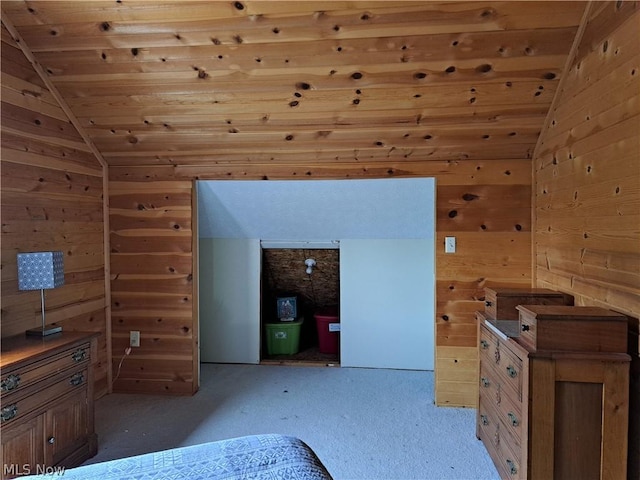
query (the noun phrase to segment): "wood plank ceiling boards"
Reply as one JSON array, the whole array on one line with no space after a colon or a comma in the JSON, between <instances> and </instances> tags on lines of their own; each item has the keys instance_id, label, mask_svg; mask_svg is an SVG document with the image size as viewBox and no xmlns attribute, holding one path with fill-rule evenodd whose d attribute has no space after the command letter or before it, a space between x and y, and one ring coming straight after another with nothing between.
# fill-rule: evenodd
<instances>
[{"instance_id":1,"label":"wood plank ceiling boards","mask_svg":"<svg viewBox=\"0 0 640 480\"><path fill-rule=\"evenodd\" d=\"M413 171L412 162L527 158L531 156L584 8L582 2L553 2L552 13L548 2L297 2L109 1L67 2L5 1L3 14L11 20L110 166L141 167L152 177L176 176L214 178L229 173L260 178L269 169L260 165L289 167L283 171L273 170L275 178L296 171L340 175L342 162L371 165L392 160L397 170ZM226 165L245 165L241 174Z\"/></svg>"}]
</instances>

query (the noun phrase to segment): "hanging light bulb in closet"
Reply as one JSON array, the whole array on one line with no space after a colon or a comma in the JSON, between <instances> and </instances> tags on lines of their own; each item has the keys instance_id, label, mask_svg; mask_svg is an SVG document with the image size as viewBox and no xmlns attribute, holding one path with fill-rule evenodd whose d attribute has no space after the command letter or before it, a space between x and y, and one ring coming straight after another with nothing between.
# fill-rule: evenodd
<instances>
[{"instance_id":1,"label":"hanging light bulb in closet","mask_svg":"<svg viewBox=\"0 0 640 480\"><path fill-rule=\"evenodd\" d=\"M316 265L316 263L315 259L311 258L309 258L305 260L306 269L306 273L309 275L311 275L313 271L313 269Z\"/></svg>"}]
</instances>

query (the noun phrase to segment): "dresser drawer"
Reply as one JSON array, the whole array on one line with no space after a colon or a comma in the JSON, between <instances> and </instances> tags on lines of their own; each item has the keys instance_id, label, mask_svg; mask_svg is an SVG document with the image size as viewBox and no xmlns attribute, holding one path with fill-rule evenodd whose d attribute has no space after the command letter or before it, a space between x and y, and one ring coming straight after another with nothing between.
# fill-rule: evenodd
<instances>
[{"instance_id":1,"label":"dresser drawer","mask_svg":"<svg viewBox=\"0 0 640 480\"><path fill-rule=\"evenodd\" d=\"M522 404L510 396L508 390L504 390L500 382L494 379L489 372L481 371L481 378L479 387L480 391L480 402L485 410L491 409L493 420L497 420L501 425L502 436L505 441L509 441L516 449L520 448L524 434L522 430L523 426L523 413Z\"/></svg>"},{"instance_id":2,"label":"dresser drawer","mask_svg":"<svg viewBox=\"0 0 640 480\"><path fill-rule=\"evenodd\" d=\"M526 470L526 465L521 467L521 458L522 458L520 449L515 450L510 446L509 442L505 441L504 435L501 433L499 442L496 448L500 459L496 462L496 466L502 478L507 479L522 479L527 477Z\"/></svg>"},{"instance_id":3,"label":"dresser drawer","mask_svg":"<svg viewBox=\"0 0 640 480\"><path fill-rule=\"evenodd\" d=\"M2 426L10 424L32 412L46 409L49 404L59 397L71 391L87 388L87 383L88 373L86 369L80 370L71 370L51 378L43 383L47 385L36 393L38 394L25 396L16 391L4 396L0 404L0 421ZM24 389L26 394L29 390Z\"/></svg>"},{"instance_id":4,"label":"dresser drawer","mask_svg":"<svg viewBox=\"0 0 640 480\"><path fill-rule=\"evenodd\" d=\"M494 360L495 352L498 346L499 339L491 331L486 328L480 328L479 355L480 361L493 362Z\"/></svg>"},{"instance_id":5,"label":"dresser drawer","mask_svg":"<svg viewBox=\"0 0 640 480\"><path fill-rule=\"evenodd\" d=\"M479 393L481 398L485 399L485 401L497 406L501 403L502 391L502 386L499 379L496 376L490 365L480 362L480 370Z\"/></svg>"},{"instance_id":6,"label":"dresser drawer","mask_svg":"<svg viewBox=\"0 0 640 480\"><path fill-rule=\"evenodd\" d=\"M490 403L485 403L481 396L477 418L477 436L483 442L494 462L502 479L519 479L525 477L525 472L520 470L521 454L521 449L519 445L514 444L505 430L505 426L498 418L499 414Z\"/></svg>"},{"instance_id":7,"label":"dresser drawer","mask_svg":"<svg viewBox=\"0 0 640 480\"><path fill-rule=\"evenodd\" d=\"M514 450L520 450L522 444L522 440L526 432L523 432L523 412L522 403L512 398L504 392L501 393L500 403L496 405L498 419L504 427L502 436L504 440L509 442L512 446Z\"/></svg>"},{"instance_id":8,"label":"dresser drawer","mask_svg":"<svg viewBox=\"0 0 640 480\"><path fill-rule=\"evenodd\" d=\"M3 369L0 385L0 389L2 398L9 394L21 391L33 384L45 378L47 378L69 368L88 365L90 361L90 343L86 344L67 350L49 358L13 369Z\"/></svg>"},{"instance_id":9,"label":"dresser drawer","mask_svg":"<svg viewBox=\"0 0 640 480\"><path fill-rule=\"evenodd\" d=\"M538 304L547 305L573 305L573 297L563 293L548 289L512 288L485 288L485 313L490 319L499 320L518 320L519 316L516 307L518 305Z\"/></svg>"},{"instance_id":10,"label":"dresser drawer","mask_svg":"<svg viewBox=\"0 0 640 480\"><path fill-rule=\"evenodd\" d=\"M517 400L522 400L522 361L519 357L509 350L507 342L499 338L484 325L480 329L479 356L480 364L486 366L484 372L495 372L493 375L494 379L507 388L511 389L514 396Z\"/></svg>"},{"instance_id":11,"label":"dresser drawer","mask_svg":"<svg viewBox=\"0 0 640 480\"><path fill-rule=\"evenodd\" d=\"M509 350L506 343L493 334L489 329L484 326L480 330L480 337L479 356L481 365L485 365L488 367L483 371L491 371L495 372L494 379L507 388L511 389L514 396L517 400L522 400L522 361L519 357Z\"/></svg>"},{"instance_id":12,"label":"dresser drawer","mask_svg":"<svg viewBox=\"0 0 640 480\"><path fill-rule=\"evenodd\" d=\"M628 323L626 316L604 308L580 306L558 306L520 305L518 308L521 328L520 341L533 351L542 350L581 351L600 352L626 352Z\"/></svg>"},{"instance_id":13,"label":"dresser drawer","mask_svg":"<svg viewBox=\"0 0 640 480\"><path fill-rule=\"evenodd\" d=\"M513 392L509 389L505 389L504 385L496 375L490 370L481 365L480 379L479 388L481 397L488 403L489 403L499 412L503 409L505 409L504 413L505 419L508 413L507 409L513 411L519 415L522 409L520 401L512 396Z\"/></svg>"},{"instance_id":14,"label":"dresser drawer","mask_svg":"<svg viewBox=\"0 0 640 480\"><path fill-rule=\"evenodd\" d=\"M505 386L505 389L510 389L512 396L520 402L522 399L523 363L521 359L510 350L505 342L500 342L498 345L494 354L496 376L500 383Z\"/></svg>"},{"instance_id":15,"label":"dresser drawer","mask_svg":"<svg viewBox=\"0 0 640 480\"><path fill-rule=\"evenodd\" d=\"M495 410L490 406L490 402L486 402L481 396L477 416L477 427L478 437L490 443L495 447L499 441L499 423Z\"/></svg>"}]
</instances>

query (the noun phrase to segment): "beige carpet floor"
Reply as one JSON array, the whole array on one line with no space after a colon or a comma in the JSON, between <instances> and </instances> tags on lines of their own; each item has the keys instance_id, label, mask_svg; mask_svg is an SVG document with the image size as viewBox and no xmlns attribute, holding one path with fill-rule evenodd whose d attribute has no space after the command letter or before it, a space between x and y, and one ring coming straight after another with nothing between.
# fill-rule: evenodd
<instances>
[{"instance_id":1,"label":"beige carpet floor","mask_svg":"<svg viewBox=\"0 0 640 480\"><path fill-rule=\"evenodd\" d=\"M256 365L233 365L203 364L201 370L201 389L194 397L173 397L115 394L104 397L96 403L96 427L99 438L99 453L89 463L182 446L259 433L279 433L299 437L312 447L336 480L411 479L457 480L498 479L498 474L481 442L475 436L475 410L434 407L433 372L368 369Z\"/></svg>"}]
</instances>

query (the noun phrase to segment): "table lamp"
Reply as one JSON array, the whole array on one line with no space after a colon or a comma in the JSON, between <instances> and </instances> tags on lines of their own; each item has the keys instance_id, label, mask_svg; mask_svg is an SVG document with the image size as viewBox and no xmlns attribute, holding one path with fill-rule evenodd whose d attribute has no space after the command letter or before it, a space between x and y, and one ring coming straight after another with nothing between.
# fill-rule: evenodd
<instances>
[{"instance_id":1,"label":"table lamp","mask_svg":"<svg viewBox=\"0 0 640 480\"><path fill-rule=\"evenodd\" d=\"M30 336L39 336L43 337L63 331L60 326L46 328L45 323L45 301L44 290L58 287L64 285L63 254L62 250L45 252L17 253L18 279L18 287L20 291L29 290L41 290L42 327L35 329L29 330L25 333Z\"/></svg>"}]
</instances>

